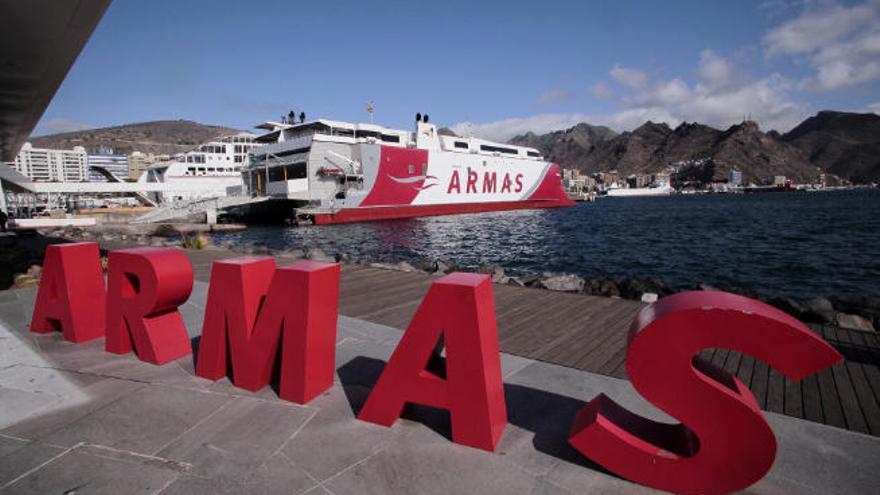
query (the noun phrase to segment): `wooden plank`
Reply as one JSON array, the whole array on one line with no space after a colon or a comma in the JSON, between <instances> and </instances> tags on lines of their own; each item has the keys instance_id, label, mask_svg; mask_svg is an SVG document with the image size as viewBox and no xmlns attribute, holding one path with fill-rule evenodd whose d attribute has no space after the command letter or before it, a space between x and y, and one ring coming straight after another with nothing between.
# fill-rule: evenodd
<instances>
[{"instance_id":1,"label":"wooden plank","mask_svg":"<svg viewBox=\"0 0 880 495\"><path fill-rule=\"evenodd\" d=\"M880 428L880 410L877 406L876 400L859 363L855 361L846 361L833 367L833 372L840 397L847 424L850 429L865 433L871 433L869 422L875 423L874 431ZM831 329L838 341L851 348L856 344L845 329ZM871 415L874 419L868 419Z\"/></svg>"},{"instance_id":2,"label":"wooden plank","mask_svg":"<svg viewBox=\"0 0 880 495\"><path fill-rule=\"evenodd\" d=\"M837 328L837 334L840 340L855 349L859 359L855 361L846 361L845 366L859 405L868 433L875 435L880 434L880 406L877 402L877 398L872 389L864 369L871 364L862 364L867 357L864 349L860 349L861 342L857 342L853 332Z\"/></svg>"},{"instance_id":3,"label":"wooden plank","mask_svg":"<svg viewBox=\"0 0 880 495\"><path fill-rule=\"evenodd\" d=\"M819 389L818 381L816 375L806 377L802 381L802 393L804 418L816 422L823 423L824 419L822 407L822 398Z\"/></svg>"},{"instance_id":4,"label":"wooden plank","mask_svg":"<svg viewBox=\"0 0 880 495\"><path fill-rule=\"evenodd\" d=\"M737 376L745 385L751 389L751 382L754 368L755 364L755 358L747 355L742 355L740 365L737 371Z\"/></svg>"},{"instance_id":5,"label":"wooden plank","mask_svg":"<svg viewBox=\"0 0 880 495\"><path fill-rule=\"evenodd\" d=\"M755 360L751 385L750 387L759 406L766 411L767 408L767 393L769 377L769 367L764 361Z\"/></svg>"},{"instance_id":6,"label":"wooden plank","mask_svg":"<svg viewBox=\"0 0 880 495\"><path fill-rule=\"evenodd\" d=\"M821 396L822 408L824 420L825 424L842 428L846 428L846 423L834 379L833 372L831 369L824 369L815 375L817 379Z\"/></svg>"},{"instance_id":7,"label":"wooden plank","mask_svg":"<svg viewBox=\"0 0 880 495\"><path fill-rule=\"evenodd\" d=\"M800 381L794 381L787 378L780 374L784 379L784 413L790 416L800 418L804 418L804 408L801 389L802 385Z\"/></svg>"},{"instance_id":8,"label":"wooden plank","mask_svg":"<svg viewBox=\"0 0 880 495\"><path fill-rule=\"evenodd\" d=\"M766 410L773 412L783 414L785 413L784 404L785 406L785 378L777 371L771 368L769 371L767 390L767 401Z\"/></svg>"}]
</instances>

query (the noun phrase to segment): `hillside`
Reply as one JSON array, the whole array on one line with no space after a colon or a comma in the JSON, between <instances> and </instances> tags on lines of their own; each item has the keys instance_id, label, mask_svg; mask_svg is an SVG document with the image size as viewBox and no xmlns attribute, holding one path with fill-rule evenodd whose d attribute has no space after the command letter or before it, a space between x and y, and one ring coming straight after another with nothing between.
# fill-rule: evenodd
<instances>
[{"instance_id":1,"label":"hillside","mask_svg":"<svg viewBox=\"0 0 880 495\"><path fill-rule=\"evenodd\" d=\"M120 153L130 153L134 151L159 154L173 154L187 151L198 145L215 137L238 133L243 131L224 127L203 124L185 120L175 120L173 121L154 121L35 137L28 140L36 147L62 149L70 149L76 146L82 146L89 150L99 147L109 147Z\"/></svg>"},{"instance_id":2,"label":"hillside","mask_svg":"<svg viewBox=\"0 0 880 495\"><path fill-rule=\"evenodd\" d=\"M593 126L585 123L581 123L567 130L557 131L542 135L538 135L531 132L512 138L509 142L516 145L532 147L540 150L551 161L571 167L575 167L585 157L593 153L599 145L618 135L613 130L603 126Z\"/></svg>"},{"instance_id":3,"label":"hillside","mask_svg":"<svg viewBox=\"0 0 880 495\"><path fill-rule=\"evenodd\" d=\"M823 111L809 118L787 133L782 136L782 140L798 148L815 164L825 170L844 177L848 177L857 182L880 181L880 116L872 113L863 114L827 111Z\"/></svg>"},{"instance_id":4,"label":"hillside","mask_svg":"<svg viewBox=\"0 0 880 495\"><path fill-rule=\"evenodd\" d=\"M857 182L880 181L880 117L873 114L857 114L837 112L819 112L783 136L774 131L762 132L754 122L747 121L722 131L697 123L684 123L673 129L664 123L647 122L636 129L616 135L612 132L577 140L572 136L588 136L588 130L597 128L584 123L570 129L541 135L530 133L512 138L511 143L537 147L546 157L567 168L576 168L588 173L617 169L623 175L659 172L671 164L699 160L706 164L696 174L701 180L723 180L731 169L742 170L745 182L758 182L761 177L784 175L799 182L813 181L820 169Z\"/></svg>"}]
</instances>

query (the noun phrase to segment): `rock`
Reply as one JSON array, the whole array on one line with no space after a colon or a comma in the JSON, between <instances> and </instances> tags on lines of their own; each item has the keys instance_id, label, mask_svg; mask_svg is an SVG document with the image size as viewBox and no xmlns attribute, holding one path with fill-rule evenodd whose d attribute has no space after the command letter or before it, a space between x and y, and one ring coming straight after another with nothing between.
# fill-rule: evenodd
<instances>
[{"instance_id":1,"label":"rock","mask_svg":"<svg viewBox=\"0 0 880 495\"><path fill-rule=\"evenodd\" d=\"M880 297L874 296L844 296L830 299L835 310L845 313L857 315L872 321L876 329L880 324Z\"/></svg>"},{"instance_id":2,"label":"rock","mask_svg":"<svg viewBox=\"0 0 880 495\"><path fill-rule=\"evenodd\" d=\"M801 319L806 322L826 324L834 323L836 314L832 304L829 300L821 297L817 297L804 301L799 302L803 308Z\"/></svg>"},{"instance_id":3,"label":"rock","mask_svg":"<svg viewBox=\"0 0 880 495\"><path fill-rule=\"evenodd\" d=\"M668 295L672 293L672 289L661 280L656 278L648 278L628 277L620 280L617 284L621 297L628 299L637 300L641 299L642 294L647 293L653 293L662 296Z\"/></svg>"},{"instance_id":4,"label":"rock","mask_svg":"<svg viewBox=\"0 0 880 495\"><path fill-rule=\"evenodd\" d=\"M412 272L417 270L407 262L402 261L397 263L384 263L378 262L370 263L369 266L375 268L398 271L407 272Z\"/></svg>"},{"instance_id":5,"label":"rock","mask_svg":"<svg viewBox=\"0 0 880 495\"><path fill-rule=\"evenodd\" d=\"M563 274L545 278L539 283L543 288L554 291L571 292L581 292L583 289L585 284L585 280L578 276L570 274Z\"/></svg>"},{"instance_id":6,"label":"rock","mask_svg":"<svg viewBox=\"0 0 880 495\"><path fill-rule=\"evenodd\" d=\"M335 258L336 262L339 263L347 263L351 262L352 258L348 253L336 253Z\"/></svg>"},{"instance_id":7,"label":"rock","mask_svg":"<svg viewBox=\"0 0 880 495\"><path fill-rule=\"evenodd\" d=\"M292 258L297 259L306 259L306 252L301 249L288 249L277 253L279 256L283 256Z\"/></svg>"},{"instance_id":8,"label":"rock","mask_svg":"<svg viewBox=\"0 0 880 495\"><path fill-rule=\"evenodd\" d=\"M526 287L539 286L543 278L543 274L533 273L520 277L518 277L518 281L521 285Z\"/></svg>"},{"instance_id":9,"label":"rock","mask_svg":"<svg viewBox=\"0 0 880 495\"><path fill-rule=\"evenodd\" d=\"M153 232L153 236L166 237L176 237L180 233L175 226L168 224L159 224Z\"/></svg>"},{"instance_id":10,"label":"rock","mask_svg":"<svg viewBox=\"0 0 880 495\"><path fill-rule=\"evenodd\" d=\"M525 287L526 286L524 282L518 277L508 277L507 282L509 285L513 285L521 287Z\"/></svg>"},{"instance_id":11,"label":"rock","mask_svg":"<svg viewBox=\"0 0 880 495\"><path fill-rule=\"evenodd\" d=\"M846 313L837 313L837 325L842 328L856 330L874 332L875 328L871 322L860 316Z\"/></svg>"},{"instance_id":12,"label":"rock","mask_svg":"<svg viewBox=\"0 0 880 495\"><path fill-rule=\"evenodd\" d=\"M435 272L445 274L455 270L455 265L449 262L441 260L436 260L436 268Z\"/></svg>"},{"instance_id":13,"label":"rock","mask_svg":"<svg viewBox=\"0 0 880 495\"><path fill-rule=\"evenodd\" d=\"M697 285L697 289L699 290L706 291L720 291L720 289L708 284L701 283Z\"/></svg>"},{"instance_id":14,"label":"rock","mask_svg":"<svg viewBox=\"0 0 880 495\"><path fill-rule=\"evenodd\" d=\"M419 270L424 271L428 273L433 273L437 271L437 262L433 260L426 260L422 259L414 262L414 266Z\"/></svg>"},{"instance_id":15,"label":"rock","mask_svg":"<svg viewBox=\"0 0 880 495\"><path fill-rule=\"evenodd\" d=\"M35 264L30 266L27 270L26 275L30 276L34 278L38 279L41 277L42 267L39 265Z\"/></svg>"},{"instance_id":16,"label":"rock","mask_svg":"<svg viewBox=\"0 0 880 495\"><path fill-rule=\"evenodd\" d=\"M39 280L32 276L25 274L18 274L14 276L13 283L16 288L24 288L35 287L39 285Z\"/></svg>"},{"instance_id":17,"label":"rock","mask_svg":"<svg viewBox=\"0 0 880 495\"><path fill-rule=\"evenodd\" d=\"M306 253L306 258L313 261L332 263L335 262L335 258L329 256L325 252L318 248L310 248Z\"/></svg>"},{"instance_id":18,"label":"rock","mask_svg":"<svg viewBox=\"0 0 880 495\"><path fill-rule=\"evenodd\" d=\"M798 319L802 319L806 309L797 301L793 299L785 297L774 297L767 301L768 304L781 310Z\"/></svg>"},{"instance_id":19,"label":"rock","mask_svg":"<svg viewBox=\"0 0 880 495\"><path fill-rule=\"evenodd\" d=\"M593 278L587 280L585 284L584 293L605 297L620 297L620 291L617 285L613 280L603 277Z\"/></svg>"},{"instance_id":20,"label":"rock","mask_svg":"<svg viewBox=\"0 0 880 495\"><path fill-rule=\"evenodd\" d=\"M647 303L653 303L657 301L659 299L658 294L649 292L646 292L641 295L641 301Z\"/></svg>"}]
</instances>

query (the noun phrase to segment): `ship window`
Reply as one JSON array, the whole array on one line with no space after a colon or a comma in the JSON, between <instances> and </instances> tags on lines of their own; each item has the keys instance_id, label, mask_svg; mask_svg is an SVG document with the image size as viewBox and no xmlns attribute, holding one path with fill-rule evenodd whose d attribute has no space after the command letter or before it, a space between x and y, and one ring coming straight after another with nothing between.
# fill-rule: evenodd
<instances>
[{"instance_id":1,"label":"ship window","mask_svg":"<svg viewBox=\"0 0 880 495\"><path fill-rule=\"evenodd\" d=\"M361 130L357 130L355 134L355 137L360 138L377 138L379 137L379 133L375 131Z\"/></svg>"},{"instance_id":2,"label":"ship window","mask_svg":"<svg viewBox=\"0 0 880 495\"><path fill-rule=\"evenodd\" d=\"M533 151L528 151L527 153L529 157L536 157L536 158L541 156L540 153Z\"/></svg>"},{"instance_id":3,"label":"ship window","mask_svg":"<svg viewBox=\"0 0 880 495\"><path fill-rule=\"evenodd\" d=\"M347 137L353 137L354 135L354 131L350 130L350 129L338 128L332 128L332 131L333 135Z\"/></svg>"},{"instance_id":4,"label":"ship window","mask_svg":"<svg viewBox=\"0 0 880 495\"><path fill-rule=\"evenodd\" d=\"M382 141L389 142L399 143L400 141L400 137L396 135L381 134L381 137Z\"/></svg>"},{"instance_id":5,"label":"ship window","mask_svg":"<svg viewBox=\"0 0 880 495\"><path fill-rule=\"evenodd\" d=\"M496 146L485 145L481 145L481 151L488 152L495 152L519 155L518 150L515 149Z\"/></svg>"},{"instance_id":6,"label":"ship window","mask_svg":"<svg viewBox=\"0 0 880 495\"><path fill-rule=\"evenodd\" d=\"M235 163L239 163L243 162L243 156L238 155L234 157L234 161Z\"/></svg>"},{"instance_id":7,"label":"ship window","mask_svg":"<svg viewBox=\"0 0 880 495\"><path fill-rule=\"evenodd\" d=\"M213 167L210 167L206 169L208 170L206 171L210 172L214 172L217 170Z\"/></svg>"},{"instance_id":8,"label":"ship window","mask_svg":"<svg viewBox=\"0 0 880 495\"><path fill-rule=\"evenodd\" d=\"M462 149L469 149L469 145L467 142L459 141L455 141L455 148Z\"/></svg>"},{"instance_id":9,"label":"ship window","mask_svg":"<svg viewBox=\"0 0 880 495\"><path fill-rule=\"evenodd\" d=\"M415 169L414 165L408 165L408 174L412 175L415 173Z\"/></svg>"}]
</instances>

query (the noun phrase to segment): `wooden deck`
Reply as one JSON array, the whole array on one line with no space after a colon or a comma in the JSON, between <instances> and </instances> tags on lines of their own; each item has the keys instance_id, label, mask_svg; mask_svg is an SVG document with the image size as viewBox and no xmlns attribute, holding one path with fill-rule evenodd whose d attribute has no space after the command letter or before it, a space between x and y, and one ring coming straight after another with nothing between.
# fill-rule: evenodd
<instances>
[{"instance_id":1,"label":"wooden deck","mask_svg":"<svg viewBox=\"0 0 880 495\"><path fill-rule=\"evenodd\" d=\"M494 289L501 350L507 353L625 379L625 359L627 330L631 321L644 304L632 301L563 293L495 284ZM830 326L812 326L814 330L845 355L845 362L794 384L761 361L722 349L704 352L704 356L750 386L762 409L880 437L880 337L876 334L847 330ZM409 273L344 264L340 292L340 314L401 329L405 329L435 277L421 272ZM232 257L231 253L223 251L188 251L198 280L208 281L211 261ZM295 260L278 258L279 265Z\"/></svg>"}]
</instances>

